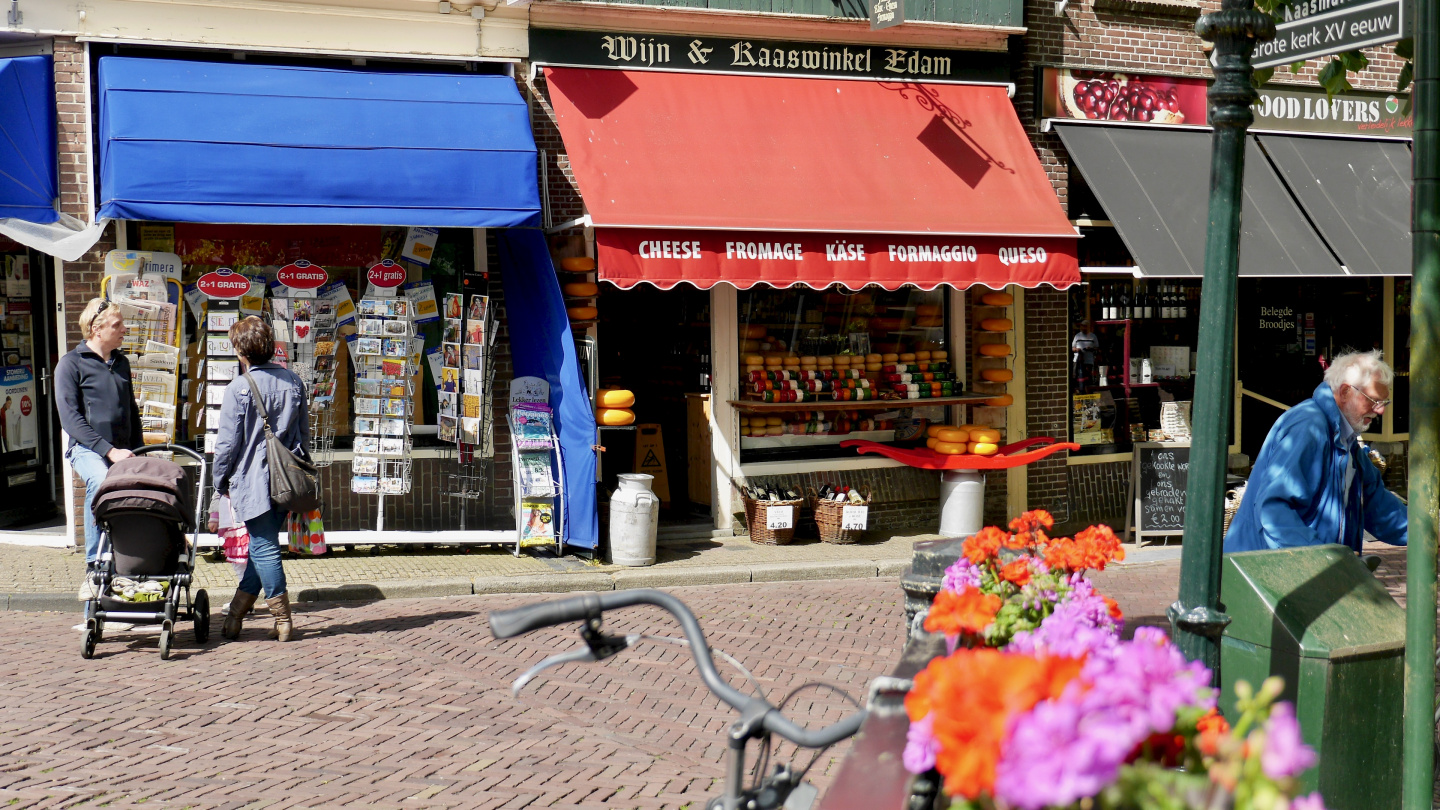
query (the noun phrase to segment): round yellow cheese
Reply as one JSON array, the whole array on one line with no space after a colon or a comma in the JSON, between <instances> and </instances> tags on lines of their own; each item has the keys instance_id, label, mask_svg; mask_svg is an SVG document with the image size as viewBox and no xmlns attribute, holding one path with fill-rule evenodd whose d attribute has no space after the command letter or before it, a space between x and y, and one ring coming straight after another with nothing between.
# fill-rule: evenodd
<instances>
[{"instance_id":1,"label":"round yellow cheese","mask_svg":"<svg viewBox=\"0 0 1440 810\"><path fill-rule=\"evenodd\" d=\"M980 442L970 442L968 445L968 452L977 455L986 456L995 455L998 451L998 445L994 443Z\"/></svg>"},{"instance_id":2,"label":"round yellow cheese","mask_svg":"<svg viewBox=\"0 0 1440 810\"><path fill-rule=\"evenodd\" d=\"M1008 344L1002 343L989 343L978 346L979 355L990 357L1008 357L1011 353L1011 348Z\"/></svg>"},{"instance_id":3,"label":"round yellow cheese","mask_svg":"<svg viewBox=\"0 0 1440 810\"><path fill-rule=\"evenodd\" d=\"M984 428L969 431L969 441L973 442L998 444L1001 436L997 430Z\"/></svg>"},{"instance_id":4,"label":"round yellow cheese","mask_svg":"<svg viewBox=\"0 0 1440 810\"><path fill-rule=\"evenodd\" d=\"M592 297L598 294L598 285L591 282L575 282L562 284L562 291L566 296L575 297Z\"/></svg>"},{"instance_id":5,"label":"round yellow cheese","mask_svg":"<svg viewBox=\"0 0 1440 810\"><path fill-rule=\"evenodd\" d=\"M602 408L629 408L633 406L636 398L632 391L623 389L601 389L596 391L596 405Z\"/></svg>"},{"instance_id":6,"label":"round yellow cheese","mask_svg":"<svg viewBox=\"0 0 1440 810\"><path fill-rule=\"evenodd\" d=\"M955 443L964 443L969 442L972 434L967 431L954 428L947 428L939 431L935 436L941 441Z\"/></svg>"},{"instance_id":7,"label":"round yellow cheese","mask_svg":"<svg viewBox=\"0 0 1440 810\"><path fill-rule=\"evenodd\" d=\"M1014 301L1013 296L1007 293L999 292L990 292L982 296L981 303L987 306L1003 307L1011 305Z\"/></svg>"},{"instance_id":8,"label":"round yellow cheese","mask_svg":"<svg viewBox=\"0 0 1440 810\"><path fill-rule=\"evenodd\" d=\"M1014 376L1013 372L1008 369L983 369L979 372L983 380L990 382L1002 383L1011 381Z\"/></svg>"},{"instance_id":9,"label":"round yellow cheese","mask_svg":"<svg viewBox=\"0 0 1440 810\"><path fill-rule=\"evenodd\" d=\"M938 453L950 455L961 454L967 452L968 445L964 443L937 441L931 449Z\"/></svg>"},{"instance_id":10,"label":"round yellow cheese","mask_svg":"<svg viewBox=\"0 0 1440 810\"><path fill-rule=\"evenodd\" d=\"M561 269L568 272L586 272L594 270L596 267L595 259L588 257L569 257L560 259Z\"/></svg>"},{"instance_id":11,"label":"round yellow cheese","mask_svg":"<svg viewBox=\"0 0 1440 810\"><path fill-rule=\"evenodd\" d=\"M598 424L608 426L623 426L635 423L636 416L632 410L621 408L601 408L596 411L596 420Z\"/></svg>"},{"instance_id":12,"label":"round yellow cheese","mask_svg":"<svg viewBox=\"0 0 1440 810\"><path fill-rule=\"evenodd\" d=\"M1014 400L1013 395L1006 394L985 400L985 405L993 407L1007 407L1013 404Z\"/></svg>"}]
</instances>

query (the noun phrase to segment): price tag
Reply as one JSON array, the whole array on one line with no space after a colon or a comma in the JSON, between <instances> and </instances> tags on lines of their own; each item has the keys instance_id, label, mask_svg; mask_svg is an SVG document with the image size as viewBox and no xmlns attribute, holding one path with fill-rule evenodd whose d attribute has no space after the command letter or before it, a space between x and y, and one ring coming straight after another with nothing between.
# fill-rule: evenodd
<instances>
[{"instance_id":1,"label":"price tag","mask_svg":"<svg viewBox=\"0 0 1440 810\"><path fill-rule=\"evenodd\" d=\"M767 522L767 529L773 530L790 529L794 528L794 506L772 507L766 508Z\"/></svg>"},{"instance_id":2,"label":"price tag","mask_svg":"<svg viewBox=\"0 0 1440 810\"><path fill-rule=\"evenodd\" d=\"M841 529L846 530L863 530L867 529L868 513L868 506L860 505L847 505L843 507Z\"/></svg>"}]
</instances>

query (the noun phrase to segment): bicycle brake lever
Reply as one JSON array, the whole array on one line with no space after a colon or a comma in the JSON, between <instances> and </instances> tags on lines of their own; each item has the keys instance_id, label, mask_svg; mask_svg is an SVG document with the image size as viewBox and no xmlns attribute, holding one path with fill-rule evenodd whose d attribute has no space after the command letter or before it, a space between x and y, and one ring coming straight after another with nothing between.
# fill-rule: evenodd
<instances>
[{"instance_id":1,"label":"bicycle brake lever","mask_svg":"<svg viewBox=\"0 0 1440 810\"><path fill-rule=\"evenodd\" d=\"M632 645L641 638L643 634L633 634L622 637L596 634L596 639L586 638L587 646L548 657L519 676L512 684L512 696L517 697L527 684L546 669L566 663L587 663L596 662L615 655Z\"/></svg>"}]
</instances>

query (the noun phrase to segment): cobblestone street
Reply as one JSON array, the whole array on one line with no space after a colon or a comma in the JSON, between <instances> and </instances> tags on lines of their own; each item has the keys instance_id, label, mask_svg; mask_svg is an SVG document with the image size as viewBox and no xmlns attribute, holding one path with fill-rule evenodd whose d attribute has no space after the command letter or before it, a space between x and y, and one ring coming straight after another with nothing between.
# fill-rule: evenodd
<instances>
[{"instance_id":1,"label":"cobblestone street","mask_svg":"<svg viewBox=\"0 0 1440 810\"><path fill-rule=\"evenodd\" d=\"M239 644L214 640L198 649L185 625L171 661L159 661L154 633L123 633L103 641L93 662L81 660L74 614L10 612L0 618L0 804L7 807L149 806L239 808L329 806L512 808L525 807L700 808L722 774L722 728L733 716L704 690L683 648L647 643L604 664L553 669L516 700L508 692L510 680L546 655L580 643L569 627L497 644L485 625L486 612L545 597L509 595L302 606L296 618L304 637L284 647L264 639L264 620L253 618ZM902 647L901 592L894 577L857 580L716 586L674 589L696 611L711 643L747 664L775 701L794 686L816 679L832 682L861 698L869 679L892 668ZM1101 574L1102 585L1133 617L1157 616L1170 599L1178 566L1168 563ZM786 709L807 725L826 724L843 716L845 705L832 696L811 689ZM611 631L679 632L659 611L646 608L618 613L607 625ZM810 775L823 790L846 749L843 744L824 754Z\"/></svg>"}]
</instances>

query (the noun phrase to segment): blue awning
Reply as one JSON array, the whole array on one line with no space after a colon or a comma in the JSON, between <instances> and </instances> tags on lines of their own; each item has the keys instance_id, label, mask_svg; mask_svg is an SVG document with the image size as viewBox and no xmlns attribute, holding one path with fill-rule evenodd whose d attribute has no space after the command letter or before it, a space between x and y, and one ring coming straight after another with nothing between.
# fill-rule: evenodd
<instances>
[{"instance_id":1,"label":"blue awning","mask_svg":"<svg viewBox=\"0 0 1440 810\"><path fill-rule=\"evenodd\" d=\"M52 223L58 219L55 203L58 193L54 83L51 56L0 57L0 218L13 218L38 223Z\"/></svg>"},{"instance_id":2,"label":"blue awning","mask_svg":"<svg viewBox=\"0 0 1440 810\"><path fill-rule=\"evenodd\" d=\"M536 226L540 220L536 151L526 106L513 79L503 75L395 73L104 56L99 63L101 216L122 219L254 224L368 224L453 227Z\"/></svg>"}]
</instances>

